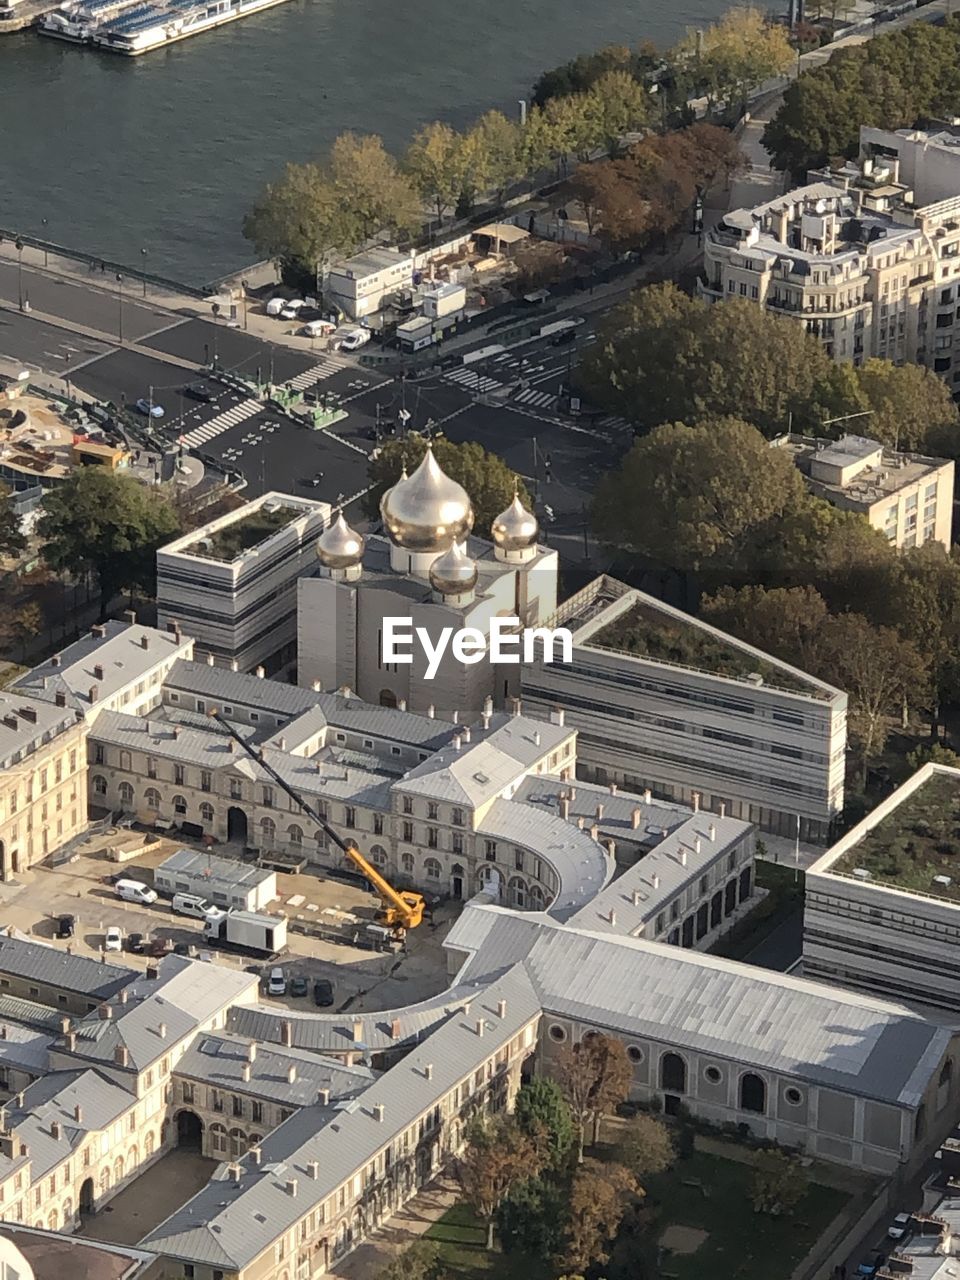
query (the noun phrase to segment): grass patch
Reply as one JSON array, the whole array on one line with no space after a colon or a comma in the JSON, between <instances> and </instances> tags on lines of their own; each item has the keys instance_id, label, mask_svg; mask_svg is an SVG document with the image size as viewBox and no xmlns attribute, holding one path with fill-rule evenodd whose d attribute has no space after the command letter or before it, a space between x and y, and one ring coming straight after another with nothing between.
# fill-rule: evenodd
<instances>
[{"instance_id":1,"label":"grass patch","mask_svg":"<svg viewBox=\"0 0 960 1280\"><path fill-rule=\"evenodd\" d=\"M303 514L302 510L293 507L281 506L271 510L262 507L238 521L228 525L187 548L191 554L226 562L232 561L242 553L256 546Z\"/></svg>"},{"instance_id":2,"label":"grass patch","mask_svg":"<svg viewBox=\"0 0 960 1280\"><path fill-rule=\"evenodd\" d=\"M427 1238L439 1244L443 1264L456 1280L549 1280L555 1273L544 1260L521 1254L503 1254L498 1251L488 1252L486 1248L486 1228L476 1217L468 1205L459 1203L451 1207L426 1233Z\"/></svg>"},{"instance_id":3,"label":"grass patch","mask_svg":"<svg viewBox=\"0 0 960 1280\"><path fill-rule=\"evenodd\" d=\"M805 878L802 871L798 878L795 867L762 860L755 863L756 886L766 890L766 896L744 917L740 920L710 948L711 954L741 960L794 913L802 909L804 897Z\"/></svg>"}]
</instances>

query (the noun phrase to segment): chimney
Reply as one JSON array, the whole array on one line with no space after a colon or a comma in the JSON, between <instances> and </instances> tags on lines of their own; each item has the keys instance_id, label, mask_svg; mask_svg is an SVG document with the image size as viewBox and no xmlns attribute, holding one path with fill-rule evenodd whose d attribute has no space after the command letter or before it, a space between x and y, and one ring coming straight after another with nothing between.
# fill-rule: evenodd
<instances>
[{"instance_id":1,"label":"chimney","mask_svg":"<svg viewBox=\"0 0 960 1280\"><path fill-rule=\"evenodd\" d=\"M116 1045L114 1052L114 1061L115 1065L125 1068L129 1066L129 1052L126 1046L122 1045Z\"/></svg>"},{"instance_id":2,"label":"chimney","mask_svg":"<svg viewBox=\"0 0 960 1280\"><path fill-rule=\"evenodd\" d=\"M292 1047L292 1023L288 1020L283 1020L280 1025L280 1043L287 1047Z\"/></svg>"},{"instance_id":3,"label":"chimney","mask_svg":"<svg viewBox=\"0 0 960 1280\"><path fill-rule=\"evenodd\" d=\"M609 783L609 792L611 796L616 796L618 792L618 784L614 782Z\"/></svg>"},{"instance_id":4,"label":"chimney","mask_svg":"<svg viewBox=\"0 0 960 1280\"><path fill-rule=\"evenodd\" d=\"M726 802L721 802L719 806L719 814L720 818L725 817L726 806Z\"/></svg>"},{"instance_id":5,"label":"chimney","mask_svg":"<svg viewBox=\"0 0 960 1280\"><path fill-rule=\"evenodd\" d=\"M385 1112L384 1104L378 1103L373 1106L373 1113L374 1117L377 1121L383 1123Z\"/></svg>"},{"instance_id":6,"label":"chimney","mask_svg":"<svg viewBox=\"0 0 960 1280\"><path fill-rule=\"evenodd\" d=\"M715 824L711 823L708 829L708 837L711 842L716 841L717 830Z\"/></svg>"},{"instance_id":7,"label":"chimney","mask_svg":"<svg viewBox=\"0 0 960 1280\"><path fill-rule=\"evenodd\" d=\"M102 664L95 664L93 670L94 678L99 681L104 680L104 669Z\"/></svg>"},{"instance_id":8,"label":"chimney","mask_svg":"<svg viewBox=\"0 0 960 1280\"><path fill-rule=\"evenodd\" d=\"M650 804L652 800L652 793L650 789L645 789L643 793L643 800L645 804Z\"/></svg>"},{"instance_id":9,"label":"chimney","mask_svg":"<svg viewBox=\"0 0 960 1280\"><path fill-rule=\"evenodd\" d=\"M252 1063L256 1060L257 1054L257 1044L255 1041L251 1041L247 1048L247 1062Z\"/></svg>"},{"instance_id":10,"label":"chimney","mask_svg":"<svg viewBox=\"0 0 960 1280\"><path fill-rule=\"evenodd\" d=\"M297 1070L295 1065L289 1065L287 1072L287 1082L292 1085L296 1081L297 1075Z\"/></svg>"},{"instance_id":11,"label":"chimney","mask_svg":"<svg viewBox=\"0 0 960 1280\"><path fill-rule=\"evenodd\" d=\"M59 667L61 664L61 654L54 654L50 660L50 665L54 667Z\"/></svg>"},{"instance_id":12,"label":"chimney","mask_svg":"<svg viewBox=\"0 0 960 1280\"><path fill-rule=\"evenodd\" d=\"M579 815L576 820L578 829L584 830L585 826L585 818L583 815Z\"/></svg>"},{"instance_id":13,"label":"chimney","mask_svg":"<svg viewBox=\"0 0 960 1280\"><path fill-rule=\"evenodd\" d=\"M60 1021L60 1030L61 1034L65 1034L69 1032L72 1024L69 1016L61 1016Z\"/></svg>"},{"instance_id":14,"label":"chimney","mask_svg":"<svg viewBox=\"0 0 960 1280\"><path fill-rule=\"evenodd\" d=\"M484 714L492 716L493 712L493 698L489 695L485 697L482 710Z\"/></svg>"},{"instance_id":15,"label":"chimney","mask_svg":"<svg viewBox=\"0 0 960 1280\"><path fill-rule=\"evenodd\" d=\"M363 1029L364 1025L362 1021L363 1020L355 1019L353 1023L353 1040L356 1044L362 1042L363 1038Z\"/></svg>"},{"instance_id":16,"label":"chimney","mask_svg":"<svg viewBox=\"0 0 960 1280\"><path fill-rule=\"evenodd\" d=\"M179 738L179 726L175 724L172 728L172 736L175 740Z\"/></svg>"},{"instance_id":17,"label":"chimney","mask_svg":"<svg viewBox=\"0 0 960 1280\"><path fill-rule=\"evenodd\" d=\"M232 1182L235 1184L239 1184L241 1179L242 1167L238 1164L234 1163L229 1166L230 1177Z\"/></svg>"},{"instance_id":18,"label":"chimney","mask_svg":"<svg viewBox=\"0 0 960 1280\"><path fill-rule=\"evenodd\" d=\"M604 841L604 844L607 852L611 859L615 859L616 849L616 843L614 839L609 838Z\"/></svg>"},{"instance_id":19,"label":"chimney","mask_svg":"<svg viewBox=\"0 0 960 1280\"><path fill-rule=\"evenodd\" d=\"M497 1003L497 1014L499 1018L503 1019L506 1015L507 1003L505 999L500 999Z\"/></svg>"},{"instance_id":20,"label":"chimney","mask_svg":"<svg viewBox=\"0 0 960 1280\"><path fill-rule=\"evenodd\" d=\"M281 736L276 740L276 745L278 750L284 751L286 750L285 737Z\"/></svg>"},{"instance_id":21,"label":"chimney","mask_svg":"<svg viewBox=\"0 0 960 1280\"><path fill-rule=\"evenodd\" d=\"M595 815L597 822L601 821L603 819L604 811L604 805L600 802L596 807Z\"/></svg>"},{"instance_id":22,"label":"chimney","mask_svg":"<svg viewBox=\"0 0 960 1280\"><path fill-rule=\"evenodd\" d=\"M687 852L686 848L681 848L680 853L680 860L681 866L686 867L688 858Z\"/></svg>"},{"instance_id":23,"label":"chimney","mask_svg":"<svg viewBox=\"0 0 960 1280\"><path fill-rule=\"evenodd\" d=\"M700 807L701 794L697 791L696 791L692 793L692 803L694 812L698 812Z\"/></svg>"},{"instance_id":24,"label":"chimney","mask_svg":"<svg viewBox=\"0 0 960 1280\"><path fill-rule=\"evenodd\" d=\"M234 672L239 672L239 660L233 657L230 661L230 669Z\"/></svg>"},{"instance_id":25,"label":"chimney","mask_svg":"<svg viewBox=\"0 0 960 1280\"><path fill-rule=\"evenodd\" d=\"M75 1032L71 1031L66 1036L68 1052L74 1052L76 1048L76 1042L77 1038Z\"/></svg>"},{"instance_id":26,"label":"chimney","mask_svg":"<svg viewBox=\"0 0 960 1280\"><path fill-rule=\"evenodd\" d=\"M81 1124L83 1115L81 1106L78 1102L74 1107L74 1119L77 1124Z\"/></svg>"},{"instance_id":27,"label":"chimney","mask_svg":"<svg viewBox=\"0 0 960 1280\"><path fill-rule=\"evenodd\" d=\"M322 692L322 682L318 679L316 679L311 682L311 687L312 691L317 692Z\"/></svg>"},{"instance_id":28,"label":"chimney","mask_svg":"<svg viewBox=\"0 0 960 1280\"><path fill-rule=\"evenodd\" d=\"M106 627L102 624L96 624L91 627L91 637L101 639L106 637Z\"/></svg>"},{"instance_id":29,"label":"chimney","mask_svg":"<svg viewBox=\"0 0 960 1280\"><path fill-rule=\"evenodd\" d=\"M599 837L599 827L594 823L590 829L590 836L593 841L598 841Z\"/></svg>"},{"instance_id":30,"label":"chimney","mask_svg":"<svg viewBox=\"0 0 960 1280\"><path fill-rule=\"evenodd\" d=\"M535 730L533 736L534 743L538 748L541 744L541 734L539 730Z\"/></svg>"},{"instance_id":31,"label":"chimney","mask_svg":"<svg viewBox=\"0 0 960 1280\"><path fill-rule=\"evenodd\" d=\"M179 627L179 623L176 621L169 621L166 625L167 633L171 634L175 634Z\"/></svg>"},{"instance_id":32,"label":"chimney","mask_svg":"<svg viewBox=\"0 0 960 1280\"><path fill-rule=\"evenodd\" d=\"M319 1162L315 1161L309 1161L306 1167L307 1175L313 1180L318 1180L319 1176Z\"/></svg>"},{"instance_id":33,"label":"chimney","mask_svg":"<svg viewBox=\"0 0 960 1280\"><path fill-rule=\"evenodd\" d=\"M146 633L140 636L140 647L146 652L149 648L149 637Z\"/></svg>"},{"instance_id":34,"label":"chimney","mask_svg":"<svg viewBox=\"0 0 960 1280\"><path fill-rule=\"evenodd\" d=\"M242 1080L245 1082L249 1082L251 1078L251 1068L249 1063L244 1063L242 1067Z\"/></svg>"},{"instance_id":35,"label":"chimney","mask_svg":"<svg viewBox=\"0 0 960 1280\"><path fill-rule=\"evenodd\" d=\"M258 678L263 679L265 676L265 670L262 665L258 665L255 669L254 675Z\"/></svg>"},{"instance_id":36,"label":"chimney","mask_svg":"<svg viewBox=\"0 0 960 1280\"><path fill-rule=\"evenodd\" d=\"M490 730L491 714L485 711L484 711L481 718L483 731Z\"/></svg>"},{"instance_id":37,"label":"chimney","mask_svg":"<svg viewBox=\"0 0 960 1280\"><path fill-rule=\"evenodd\" d=\"M476 1033L478 1037L482 1037L484 1033L484 1019L480 1018L482 1019L477 1019L475 1026Z\"/></svg>"},{"instance_id":38,"label":"chimney","mask_svg":"<svg viewBox=\"0 0 960 1280\"><path fill-rule=\"evenodd\" d=\"M58 707L66 707L66 694L62 691L57 691L55 694L55 705Z\"/></svg>"},{"instance_id":39,"label":"chimney","mask_svg":"<svg viewBox=\"0 0 960 1280\"><path fill-rule=\"evenodd\" d=\"M215 664L215 660L214 656L212 652L208 652L206 656L206 663L209 667L213 667Z\"/></svg>"},{"instance_id":40,"label":"chimney","mask_svg":"<svg viewBox=\"0 0 960 1280\"><path fill-rule=\"evenodd\" d=\"M145 976L148 981L156 980L159 976L159 968L155 965L148 965L145 972Z\"/></svg>"},{"instance_id":41,"label":"chimney","mask_svg":"<svg viewBox=\"0 0 960 1280\"><path fill-rule=\"evenodd\" d=\"M456 734L453 739L453 750L458 753L461 749L462 741L462 737L460 734Z\"/></svg>"},{"instance_id":42,"label":"chimney","mask_svg":"<svg viewBox=\"0 0 960 1280\"><path fill-rule=\"evenodd\" d=\"M397 709L401 711L406 711L407 707L407 703L405 698L398 698L397 703Z\"/></svg>"},{"instance_id":43,"label":"chimney","mask_svg":"<svg viewBox=\"0 0 960 1280\"><path fill-rule=\"evenodd\" d=\"M50 1130L50 1136L55 1140L59 1140L61 1136L61 1126L58 1120L55 1119L51 1121Z\"/></svg>"},{"instance_id":44,"label":"chimney","mask_svg":"<svg viewBox=\"0 0 960 1280\"><path fill-rule=\"evenodd\" d=\"M462 735L464 743L470 743L471 739L471 731L470 726L464 726Z\"/></svg>"},{"instance_id":45,"label":"chimney","mask_svg":"<svg viewBox=\"0 0 960 1280\"><path fill-rule=\"evenodd\" d=\"M632 892L632 902L634 907L640 907L642 900L642 896L639 890L635 889Z\"/></svg>"},{"instance_id":46,"label":"chimney","mask_svg":"<svg viewBox=\"0 0 960 1280\"><path fill-rule=\"evenodd\" d=\"M99 685L94 684L89 687L88 694L88 701L92 704L99 700Z\"/></svg>"},{"instance_id":47,"label":"chimney","mask_svg":"<svg viewBox=\"0 0 960 1280\"><path fill-rule=\"evenodd\" d=\"M328 1106L330 1102L330 1088L322 1088L317 1091L317 1101L320 1106Z\"/></svg>"},{"instance_id":48,"label":"chimney","mask_svg":"<svg viewBox=\"0 0 960 1280\"><path fill-rule=\"evenodd\" d=\"M254 1145L249 1150L251 1161L254 1166L259 1167L261 1163L262 1153L262 1148L258 1145Z\"/></svg>"},{"instance_id":49,"label":"chimney","mask_svg":"<svg viewBox=\"0 0 960 1280\"><path fill-rule=\"evenodd\" d=\"M660 878L658 874L654 873L652 877L652 887L655 889L659 889L660 885Z\"/></svg>"},{"instance_id":50,"label":"chimney","mask_svg":"<svg viewBox=\"0 0 960 1280\"><path fill-rule=\"evenodd\" d=\"M459 724L459 719L460 713L458 708L453 710L452 717L452 724Z\"/></svg>"},{"instance_id":51,"label":"chimney","mask_svg":"<svg viewBox=\"0 0 960 1280\"><path fill-rule=\"evenodd\" d=\"M642 816L642 809L639 807L633 807L631 814L631 826L633 830L637 830L639 828Z\"/></svg>"},{"instance_id":52,"label":"chimney","mask_svg":"<svg viewBox=\"0 0 960 1280\"><path fill-rule=\"evenodd\" d=\"M565 723L565 712L563 708L555 707L550 712L550 722L557 727L564 727Z\"/></svg>"},{"instance_id":53,"label":"chimney","mask_svg":"<svg viewBox=\"0 0 960 1280\"><path fill-rule=\"evenodd\" d=\"M559 803L559 809L560 817L564 820L569 820L570 810L570 800L565 796L561 796Z\"/></svg>"},{"instance_id":54,"label":"chimney","mask_svg":"<svg viewBox=\"0 0 960 1280\"><path fill-rule=\"evenodd\" d=\"M292 1197L297 1197L298 1181L296 1178L286 1179L285 1186L285 1190L288 1195Z\"/></svg>"},{"instance_id":55,"label":"chimney","mask_svg":"<svg viewBox=\"0 0 960 1280\"><path fill-rule=\"evenodd\" d=\"M161 1021L158 1025L158 1034L161 1039L165 1039L167 1032L167 1024Z\"/></svg>"},{"instance_id":56,"label":"chimney","mask_svg":"<svg viewBox=\"0 0 960 1280\"><path fill-rule=\"evenodd\" d=\"M390 1026L390 1037L395 1040L400 1038L401 1034L401 1023L399 1019L392 1019Z\"/></svg>"},{"instance_id":57,"label":"chimney","mask_svg":"<svg viewBox=\"0 0 960 1280\"><path fill-rule=\"evenodd\" d=\"M699 835L696 835L694 842L694 851L697 855L701 853L701 839Z\"/></svg>"},{"instance_id":58,"label":"chimney","mask_svg":"<svg viewBox=\"0 0 960 1280\"><path fill-rule=\"evenodd\" d=\"M108 1004L105 1003L100 1005L98 1011L100 1020L110 1020L113 1015L113 1008Z\"/></svg>"},{"instance_id":59,"label":"chimney","mask_svg":"<svg viewBox=\"0 0 960 1280\"><path fill-rule=\"evenodd\" d=\"M435 718L435 706L431 702L428 706L426 710L426 716L431 719Z\"/></svg>"},{"instance_id":60,"label":"chimney","mask_svg":"<svg viewBox=\"0 0 960 1280\"><path fill-rule=\"evenodd\" d=\"M616 912L614 908L610 908L609 913L609 922L612 926L616 924Z\"/></svg>"}]
</instances>

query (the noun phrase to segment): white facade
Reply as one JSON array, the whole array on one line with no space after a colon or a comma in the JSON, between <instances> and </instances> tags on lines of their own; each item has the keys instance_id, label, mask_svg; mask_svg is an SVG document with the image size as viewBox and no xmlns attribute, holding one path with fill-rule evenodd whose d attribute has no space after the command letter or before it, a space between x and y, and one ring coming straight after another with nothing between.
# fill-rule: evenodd
<instances>
[{"instance_id":1,"label":"white facade","mask_svg":"<svg viewBox=\"0 0 960 1280\"><path fill-rule=\"evenodd\" d=\"M351 319L358 320L377 311L387 295L409 287L413 282L414 256L389 249L370 249L330 268L324 282L324 300L337 304Z\"/></svg>"},{"instance_id":2,"label":"white facade","mask_svg":"<svg viewBox=\"0 0 960 1280\"><path fill-rule=\"evenodd\" d=\"M235 661L241 670L291 657L296 634L296 580L314 564L314 542L331 517L328 503L271 492L166 545L157 552L157 605L159 626L177 625L196 640L198 654L212 654L216 662L229 665ZM277 527L268 528L272 512ZM257 526L263 526L262 536L256 537ZM291 518L281 524L285 511Z\"/></svg>"}]
</instances>

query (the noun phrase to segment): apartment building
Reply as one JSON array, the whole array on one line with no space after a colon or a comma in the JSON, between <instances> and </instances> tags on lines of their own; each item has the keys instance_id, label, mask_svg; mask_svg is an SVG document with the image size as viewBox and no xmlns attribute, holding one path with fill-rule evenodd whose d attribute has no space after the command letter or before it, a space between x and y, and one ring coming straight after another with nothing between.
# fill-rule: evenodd
<instances>
[{"instance_id":1,"label":"apartment building","mask_svg":"<svg viewBox=\"0 0 960 1280\"><path fill-rule=\"evenodd\" d=\"M960 308L960 185L941 198L935 183L915 191L904 179L897 158L884 152L900 135L863 129L861 162L814 175L815 180L767 203L727 214L706 236L704 267L699 284L700 297L715 302L744 298L803 325L806 331L819 337L832 358L857 365L871 357L926 365L953 386L960 383L960 363L956 347Z\"/></svg>"},{"instance_id":2,"label":"apartment building","mask_svg":"<svg viewBox=\"0 0 960 1280\"><path fill-rule=\"evenodd\" d=\"M577 729L578 775L586 780L617 785L726 814L786 836L823 843L843 805L847 694L643 593L603 576L564 603L548 624L573 631L573 662L566 664L536 664L522 668L523 706L529 714L548 716L554 707L565 707L568 722Z\"/></svg>"},{"instance_id":3,"label":"apartment building","mask_svg":"<svg viewBox=\"0 0 960 1280\"><path fill-rule=\"evenodd\" d=\"M937 540L948 551L951 545L955 462L889 449L876 440L849 434L835 441L789 433L771 441L771 446L789 452L813 494L839 508L863 515L873 527L883 532L891 544L901 550Z\"/></svg>"},{"instance_id":4,"label":"apartment building","mask_svg":"<svg viewBox=\"0 0 960 1280\"><path fill-rule=\"evenodd\" d=\"M906 1003L960 1011L960 964L956 958L960 935L960 885L951 866L960 811L960 771L929 763L916 773L808 869L804 918L803 965L804 974Z\"/></svg>"},{"instance_id":5,"label":"apartment building","mask_svg":"<svg viewBox=\"0 0 960 1280\"><path fill-rule=\"evenodd\" d=\"M294 657L296 634L296 581L314 565L315 540L331 517L329 504L272 491L162 547L157 551L157 610L159 627L180 627L196 641L198 653L211 654L216 662L248 671L261 664L276 669Z\"/></svg>"}]
</instances>

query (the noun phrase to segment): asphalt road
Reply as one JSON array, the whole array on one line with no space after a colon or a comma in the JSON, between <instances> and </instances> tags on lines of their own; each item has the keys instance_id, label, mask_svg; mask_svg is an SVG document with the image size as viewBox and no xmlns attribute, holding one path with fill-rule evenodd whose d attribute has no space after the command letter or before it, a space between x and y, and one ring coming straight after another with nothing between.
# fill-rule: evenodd
<instances>
[{"instance_id":1,"label":"asphalt road","mask_svg":"<svg viewBox=\"0 0 960 1280\"><path fill-rule=\"evenodd\" d=\"M67 330L40 321L18 311L0 308L0 358L61 376L89 360L103 355L110 351L109 345L101 341L84 337Z\"/></svg>"},{"instance_id":2,"label":"asphalt road","mask_svg":"<svg viewBox=\"0 0 960 1280\"><path fill-rule=\"evenodd\" d=\"M71 381L83 391L104 401L133 403L139 398L149 396L149 387L153 387L154 403L161 405L169 416L180 412L180 391L188 383L199 377L178 365L171 364L129 349L114 349L91 363L86 364L71 375Z\"/></svg>"},{"instance_id":3,"label":"asphalt road","mask_svg":"<svg viewBox=\"0 0 960 1280\"><path fill-rule=\"evenodd\" d=\"M156 333L143 343L161 354L170 354L198 364L210 363L215 352L223 369L255 380L259 368L263 379L284 382L312 367L322 358L322 354L311 353L307 344L303 353L260 341L241 330L228 328L226 324L196 319L190 319Z\"/></svg>"},{"instance_id":4,"label":"asphalt road","mask_svg":"<svg viewBox=\"0 0 960 1280\"><path fill-rule=\"evenodd\" d=\"M134 282L117 283L114 277L91 274L91 284L45 273L34 268L24 267L18 281L18 264L0 259L0 298L17 309L21 293L34 310L94 329L105 334L118 335L122 323L124 341L135 341L171 322L170 314L138 301L139 286Z\"/></svg>"}]
</instances>

